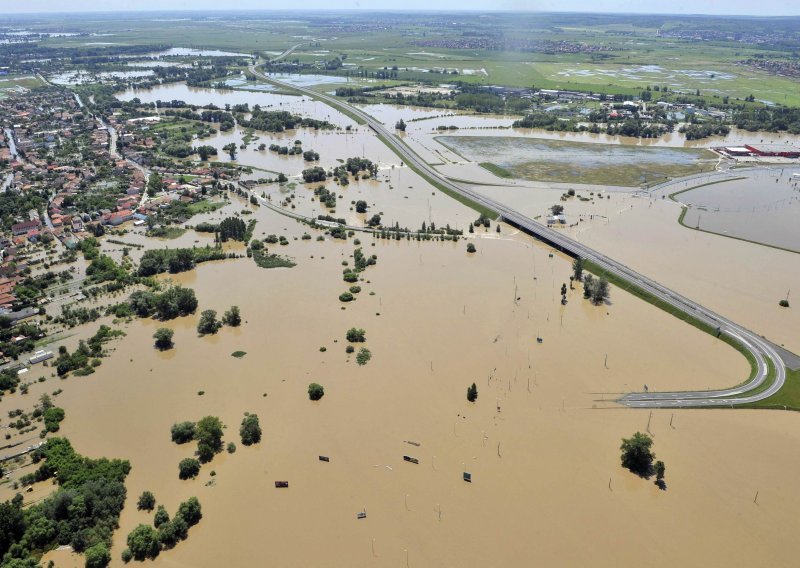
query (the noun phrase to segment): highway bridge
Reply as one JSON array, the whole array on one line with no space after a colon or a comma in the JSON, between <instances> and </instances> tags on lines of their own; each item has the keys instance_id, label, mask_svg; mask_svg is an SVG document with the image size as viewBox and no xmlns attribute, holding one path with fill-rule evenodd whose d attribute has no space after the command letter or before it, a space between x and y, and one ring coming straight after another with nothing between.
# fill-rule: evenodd
<instances>
[{"instance_id":1,"label":"highway bridge","mask_svg":"<svg viewBox=\"0 0 800 568\"><path fill-rule=\"evenodd\" d=\"M619 403L630 407L647 408L726 407L751 403L766 399L780 390L786 379L786 367L779 348L755 333L714 312L598 251L538 222L499 202L484 196L465 186L449 179L427 163L393 132L369 114L330 95L276 80L263 73L254 65L249 70L264 80L322 101L367 125L408 165L436 185L466 198L494 212L506 222L544 241L567 254L587 260L627 283L638 288L675 309L717 330L717 336L725 335L751 354L755 362L755 373L745 383L733 388L705 391L647 392L626 394L618 399Z\"/></svg>"}]
</instances>

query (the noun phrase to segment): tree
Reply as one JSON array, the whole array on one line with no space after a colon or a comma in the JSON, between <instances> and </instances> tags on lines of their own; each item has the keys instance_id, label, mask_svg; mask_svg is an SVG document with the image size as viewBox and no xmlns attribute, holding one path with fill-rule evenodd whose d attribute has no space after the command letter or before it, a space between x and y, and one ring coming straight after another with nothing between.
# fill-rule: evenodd
<instances>
[{"instance_id":1,"label":"tree","mask_svg":"<svg viewBox=\"0 0 800 568\"><path fill-rule=\"evenodd\" d=\"M324 395L324 388L322 385L315 383L310 383L308 389L308 394L311 401L317 401L321 399Z\"/></svg>"},{"instance_id":2,"label":"tree","mask_svg":"<svg viewBox=\"0 0 800 568\"><path fill-rule=\"evenodd\" d=\"M156 504L156 500L153 493L149 491L144 491L140 496L137 503L137 509L140 510L152 511Z\"/></svg>"},{"instance_id":3,"label":"tree","mask_svg":"<svg viewBox=\"0 0 800 568\"><path fill-rule=\"evenodd\" d=\"M110 563L111 559L110 551L105 543L101 541L86 549L85 554L85 568L105 568Z\"/></svg>"},{"instance_id":4,"label":"tree","mask_svg":"<svg viewBox=\"0 0 800 568\"><path fill-rule=\"evenodd\" d=\"M277 179L278 183L286 183L288 180L287 176L285 174L281 173L279 173Z\"/></svg>"},{"instance_id":5,"label":"tree","mask_svg":"<svg viewBox=\"0 0 800 568\"><path fill-rule=\"evenodd\" d=\"M180 518L190 527L196 525L202 518L201 505L196 497L191 497L190 499L180 504L175 518Z\"/></svg>"},{"instance_id":6,"label":"tree","mask_svg":"<svg viewBox=\"0 0 800 568\"><path fill-rule=\"evenodd\" d=\"M204 310L201 314L201 316L197 326L197 331L199 335L212 334L216 334L222 325L216 318L217 314L215 310Z\"/></svg>"},{"instance_id":7,"label":"tree","mask_svg":"<svg viewBox=\"0 0 800 568\"><path fill-rule=\"evenodd\" d=\"M22 499L20 494L16 494L21 498L0 503L0 558L7 552L10 547L22 537L25 532L25 523L22 508Z\"/></svg>"},{"instance_id":8,"label":"tree","mask_svg":"<svg viewBox=\"0 0 800 568\"><path fill-rule=\"evenodd\" d=\"M178 444L186 443L193 440L195 436L195 430L196 426L194 422L185 421L178 424L174 424L171 429L172 441Z\"/></svg>"},{"instance_id":9,"label":"tree","mask_svg":"<svg viewBox=\"0 0 800 568\"><path fill-rule=\"evenodd\" d=\"M367 206L368 208L367 202L363 200L360 200L356 202L355 209L357 213L366 213L367 211Z\"/></svg>"},{"instance_id":10,"label":"tree","mask_svg":"<svg viewBox=\"0 0 800 568\"><path fill-rule=\"evenodd\" d=\"M237 327L241 325L241 317L239 307L234 305L223 315L222 322L225 325L232 327Z\"/></svg>"},{"instance_id":11,"label":"tree","mask_svg":"<svg viewBox=\"0 0 800 568\"><path fill-rule=\"evenodd\" d=\"M474 244L472 243L468 243L467 246L467 252L470 253L474 253L476 252L476 248Z\"/></svg>"},{"instance_id":12,"label":"tree","mask_svg":"<svg viewBox=\"0 0 800 568\"><path fill-rule=\"evenodd\" d=\"M171 329L162 327L157 329L153 336L155 340L155 347L160 350L167 350L172 348L174 344L172 340L174 333Z\"/></svg>"},{"instance_id":13,"label":"tree","mask_svg":"<svg viewBox=\"0 0 800 568\"><path fill-rule=\"evenodd\" d=\"M622 466L639 475L645 477L650 475L652 471L655 454L651 452L652 440L648 435L637 432L630 438L622 440L622 444L620 448L622 452L621 457Z\"/></svg>"},{"instance_id":14,"label":"tree","mask_svg":"<svg viewBox=\"0 0 800 568\"><path fill-rule=\"evenodd\" d=\"M599 305L603 303L608 299L609 293L609 287L607 279L604 277L600 277L600 279L596 281L596 285L592 291L592 301L595 305Z\"/></svg>"},{"instance_id":15,"label":"tree","mask_svg":"<svg viewBox=\"0 0 800 568\"><path fill-rule=\"evenodd\" d=\"M262 434L262 431L259 422L258 416L255 414L248 414L242 421L240 429L240 434L243 445L248 446L260 442Z\"/></svg>"},{"instance_id":16,"label":"tree","mask_svg":"<svg viewBox=\"0 0 800 568\"><path fill-rule=\"evenodd\" d=\"M222 439L223 433L223 426L219 418L212 416L206 416L197 423L196 430L196 438L198 441L198 456L201 462L205 463L211 461L214 455L222 451L223 447Z\"/></svg>"},{"instance_id":17,"label":"tree","mask_svg":"<svg viewBox=\"0 0 800 568\"><path fill-rule=\"evenodd\" d=\"M572 266L573 270L573 274L575 281L580 281L582 280L584 265L584 261L582 257L578 256L573 262Z\"/></svg>"},{"instance_id":18,"label":"tree","mask_svg":"<svg viewBox=\"0 0 800 568\"><path fill-rule=\"evenodd\" d=\"M405 132L407 126L401 117L401 119L396 123L395 128L398 130Z\"/></svg>"},{"instance_id":19,"label":"tree","mask_svg":"<svg viewBox=\"0 0 800 568\"><path fill-rule=\"evenodd\" d=\"M352 328L347 331L346 336L347 341L352 342L362 342L366 341L365 333L366 333L364 329L356 328Z\"/></svg>"},{"instance_id":20,"label":"tree","mask_svg":"<svg viewBox=\"0 0 800 568\"><path fill-rule=\"evenodd\" d=\"M152 527L148 525L140 524L128 535L127 540L128 547L134 559L141 561L147 558L155 558L160 553L160 548L157 531Z\"/></svg>"},{"instance_id":21,"label":"tree","mask_svg":"<svg viewBox=\"0 0 800 568\"><path fill-rule=\"evenodd\" d=\"M231 142L223 146L223 151L227 152L230 156L231 160L235 160L236 159L237 147L235 143Z\"/></svg>"},{"instance_id":22,"label":"tree","mask_svg":"<svg viewBox=\"0 0 800 568\"><path fill-rule=\"evenodd\" d=\"M657 480L663 480L665 473L665 465L663 461L659 460L655 462L655 469Z\"/></svg>"},{"instance_id":23,"label":"tree","mask_svg":"<svg viewBox=\"0 0 800 568\"><path fill-rule=\"evenodd\" d=\"M467 398L469 402L475 402L478 396L476 384L472 382L472 385L468 388L467 393Z\"/></svg>"},{"instance_id":24,"label":"tree","mask_svg":"<svg viewBox=\"0 0 800 568\"><path fill-rule=\"evenodd\" d=\"M161 177L158 173L154 173L149 176L147 184L147 193L148 197L154 197L157 193L162 191L164 186Z\"/></svg>"},{"instance_id":25,"label":"tree","mask_svg":"<svg viewBox=\"0 0 800 568\"><path fill-rule=\"evenodd\" d=\"M166 509L163 505L159 505L154 517L154 527L159 528L163 524L169 522L169 515Z\"/></svg>"},{"instance_id":26,"label":"tree","mask_svg":"<svg viewBox=\"0 0 800 568\"><path fill-rule=\"evenodd\" d=\"M199 474L200 468L200 463L197 459L191 458L185 458L179 462L179 478L183 480L194 478Z\"/></svg>"},{"instance_id":27,"label":"tree","mask_svg":"<svg viewBox=\"0 0 800 568\"><path fill-rule=\"evenodd\" d=\"M374 214L368 221L368 223L367 223L369 227L377 227L381 225L381 216L378 214Z\"/></svg>"},{"instance_id":28,"label":"tree","mask_svg":"<svg viewBox=\"0 0 800 568\"><path fill-rule=\"evenodd\" d=\"M550 211L551 209L552 215L559 215L563 213L564 212L564 208L561 204L557 204L552 206L551 205Z\"/></svg>"}]
</instances>

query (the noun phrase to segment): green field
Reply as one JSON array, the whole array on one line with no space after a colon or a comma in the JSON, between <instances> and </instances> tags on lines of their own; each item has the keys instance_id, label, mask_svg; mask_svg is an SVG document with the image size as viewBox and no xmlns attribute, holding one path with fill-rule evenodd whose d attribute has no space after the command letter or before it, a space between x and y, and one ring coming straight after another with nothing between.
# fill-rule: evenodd
<instances>
[{"instance_id":1,"label":"green field","mask_svg":"<svg viewBox=\"0 0 800 568\"><path fill-rule=\"evenodd\" d=\"M13 93L18 92L22 89L30 89L41 86L44 84L39 78L33 75L8 75L4 76L0 76L0 98L7 96Z\"/></svg>"},{"instance_id":2,"label":"green field","mask_svg":"<svg viewBox=\"0 0 800 568\"><path fill-rule=\"evenodd\" d=\"M326 62L338 57L346 64L333 74L351 73L360 68L370 73L396 68L398 81L426 80L438 83L463 82L468 84L587 90L609 94L637 94L647 86L663 85L689 93L698 90L709 99L742 98L752 94L758 99L781 104L800 105L800 90L795 79L771 74L737 63L751 57L791 59L798 48L790 42L763 44L719 40L702 42L659 36L659 31L678 29L711 29L768 34L772 28L786 29L792 22L735 18L683 18L676 16L659 16L555 14L485 14L480 17L455 17L460 25L451 25L450 18L421 14L394 15L392 26L375 26L375 14L338 14L336 26L329 26L326 19L309 13L264 17L232 14L207 17L198 14L181 21L180 25L143 16L114 17L98 14L66 19L71 31L102 34L102 38L82 36L58 37L42 41L43 46L54 47L99 48L104 45L144 45L222 49L271 57L289 48L299 46L287 59L324 68ZM509 41L558 42L601 48L566 50L492 48L462 40L473 37L502 38ZM28 26L36 32L67 24L42 18Z\"/></svg>"}]
</instances>

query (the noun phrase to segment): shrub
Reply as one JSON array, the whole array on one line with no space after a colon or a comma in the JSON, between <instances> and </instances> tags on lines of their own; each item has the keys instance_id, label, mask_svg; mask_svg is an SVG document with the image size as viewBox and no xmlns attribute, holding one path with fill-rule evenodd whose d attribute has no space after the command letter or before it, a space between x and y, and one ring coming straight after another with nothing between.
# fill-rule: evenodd
<instances>
[{"instance_id":1,"label":"shrub","mask_svg":"<svg viewBox=\"0 0 800 568\"><path fill-rule=\"evenodd\" d=\"M258 416L255 414L248 414L242 421L240 429L240 434L243 445L248 446L260 442L262 434L262 431L260 427Z\"/></svg>"},{"instance_id":2,"label":"shrub","mask_svg":"<svg viewBox=\"0 0 800 568\"><path fill-rule=\"evenodd\" d=\"M174 344L172 340L174 333L172 329L166 328L160 328L154 333L153 337L155 340L155 347L160 350L167 350L172 348Z\"/></svg>"},{"instance_id":3,"label":"shrub","mask_svg":"<svg viewBox=\"0 0 800 568\"><path fill-rule=\"evenodd\" d=\"M147 558L154 558L159 555L160 548L157 531L152 526L140 524L127 536L127 544L133 558L141 561Z\"/></svg>"},{"instance_id":4,"label":"shrub","mask_svg":"<svg viewBox=\"0 0 800 568\"><path fill-rule=\"evenodd\" d=\"M157 510L154 516L154 527L158 528L165 523L168 523L170 520L169 515L164 506L160 505Z\"/></svg>"},{"instance_id":5,"label":"shrub","mask_svg":"<svg viewBox=\"0 0 800 568\"><path fill-rule=\"evenodd\" d=\"M139 498L137 504L137 509L140 510L152 511L155 506L156 502L155 498L152 492L148 491L144 491Z\"/></svg>"},{"instance_id":6,"label":"shrub","mask_svg":"<svg viewBox=\"0 0 800 568\"><path fill-rule=\"evenodd\" d=\"M185 421L178 424L174 424L171 429L171 433L172 441L178 444L186 443L193 440L195 436L195 423L189 421Z\"/></svg>"},{"instance_id":7,"label":"shrub","mask_svg":"<svg viewBox=\"0 0 800 568\"><path fill-rule=\"evenodd\" d=\"M222 325L216 318L217 314L215 310L204 310L201 314L201 316L197 326L197 331L199 335L212 334L216 334Z\"/></svg>"},{"instance_id":8,"label":"shrub","mask_svg":"<svg viewBox=\"0 0 800 568\"><path fill-rule=\"evenodd\" d=\"M474 244L472 243L468 243L467 246L467 252L470 253L474 253L476 252L476 248Z\"/></svg>"},{"instance_id":9,"label":"shrub","mask_svg":"<svg viewBox=\"0 0 800 568\"><path fill-rule=\"evenodd\" d=\"M191 478L195 478L199 474L200 468L200 463L197 459L191 458L184 458L179 464L179 479L185 480Z\"/></svg>"},{"instance_id":10,"label":"shrub","mask_svg":"<svg viewBox=\"0 0 800 568\"><path fill-rule=\"evenodd\" d=\"M361 287L359 286L352 286L349 288L349 292L353 293L351 294L356 294L361 292Z\"/></svg>"},{"instance_id":11,"label":"shrub","mask_svg":"<svg viewBox=\"0 0 800 568\"><path fill-rule=\"evenodd\" d=\"M111 559L110 551L104 542L99 542L85 550L85 568L105 568L110 563Z\"/></svg>"},{"instance_id":12,"label":"shrub","mask_svg":"<svg viewBox=\"0 0 800 568\"><path fill-rule=\"evenodd\" d=\"M202 518L201 506L196 497L192 497L188 500L180 504L175 518L180 517L190 527L196 525Z\"/></svg>"},{"instance_id":13,"label":"shrub","mask_svg":"<svg viewBox=\"0 0 800 568\"><path fill-rule=\"evenodd\" d=\"M788 299L783 299L779 301L779 306L784 307L789 307L790 305Z\"/></svg>"},{"instance_id":14,"label":"shrub","mask_svg":"<svg viewBox=\"0 0 800 568\"><path fill-rule=\"evenodd\" d=\"M475 383L471 383L473 384L468 388L467 393L467 398L469 402L475 402L478 396L477 388Z\"/></svg>"},{"instance_id":15,"label":"shrub","mask_svg":"<svg viewBox=\"0 0 800 568\"><path fill-rule=\"evenodd\" d=\"M342 302L349 302L353 301L354 297L352 293L348 292L343 293L339 295L339 300Z\"/></svg>"},{"instance_id":16,"label":"shrub","mask_svg":"<svg viewBox=\"0 0 800 568\"><path fill-rule=\"evenodd\" d=\"M370 350L366 348L361 348L356 356L356 360L359 366L363 366L370 360L372 355Z\"/></svg>"},{"instance_id":17,"label":"shrub","mask_svg":"<svg viewBox=\"0 0 800 568\"><path fill-rule=\"evenodd\" d=\"M308 394L311 401L317 401L321 399L324 395L324 388L322 385L315 383L310 383L308 389Z\"/></svg>"},{"instance_id":18,"label":"shrub","mask_svg":"<svg viewBox=\"0 0 800 568\"><path fill-rule=\"evenodd\" d=\"M349 354L354 352L355 350L355 349L352 345L348 345L346 348L346 353L348 353Z\"/></svg>"},{"instance_id":19,"label":"shrub","mask_svg":"<svg viewBox=\"0 0 800 568\"><path fill-rule=\"evenodd\" d=\"M350 328L346 333L346 339L351 342L362 342L366 341L365 333L366 333L364 329L354 328Z\"/></svg>"},{"instance_id":20,"label":"shrub","mask_svg":"<svg viewBox=\"0 0 800 568\"><path fill-rule=\"evenodd\" d=\"M241 325L241 318L240 311L238 306L233 306L223 315L222 322L223 324L232 327L237 327Z\"/></svg>"}]
</instances>

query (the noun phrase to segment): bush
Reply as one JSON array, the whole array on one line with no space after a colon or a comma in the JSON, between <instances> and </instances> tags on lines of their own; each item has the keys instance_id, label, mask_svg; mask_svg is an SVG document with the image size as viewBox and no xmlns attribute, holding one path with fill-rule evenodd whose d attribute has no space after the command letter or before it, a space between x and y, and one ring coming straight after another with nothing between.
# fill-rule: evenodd
<instances>
[{"instance_id":1,"label":"bush","mask_svg":"<svg viewBox=\"0 0 800 568\"><path fill-rule=\"evenodd\" d=\"M351 294L356 294L361 292L361 287L359 286L352 286L349 288L349 292L353 293Z\"/></svg>"},{"instance_id":2,"label":"bush","mask_svg":"<svg viewBox=\"0 0 800 568\"><path fill-rule=\"evenodd\" d=\"M172 329L166 328L160 328L154 333L153 337L155 340L155 347L160 350L166 350L171 349L174 345L172 340L174 333Z\"/></svg>"},{"instance_id":3,"label":"bush","mask_svg":"<svg viewBox=\"0 0 800 568\"><path fill-rule=\"evenodd\" d=\"M475 383L471 383L473 384L468 388L467 393L467 398L469 402L475 402L478 396L477 388Z\"/></svg>"},{"instance_id":4,"label":"bush","mask_svg":"<svg viewBox=\"0 0 800 568\"><path fill-rule=\"evenodd\" d=\"M110 551L104 542L99 542L85 550L85 568L105 568L110 563L111 559Z\"/></svg>"},{"instance_id":5,"label":"bush","mask_svg":"<svg viewBox=\"0 0 800 568\"><path fill-rule=\"evenodd\" d=\"M127 544L133 558L140 561L150 557L152 559L158 556L160 549L157 531L152 526L140 524L127 536Z\"/></svg>"},{"instance_id":6,"label":"bush","mask_svg":"<svg viewBox=\"0 0 800 568\"><path fill-rule=\"evenodd\" d=\"M349 302L353 301L354 297L352 293L348 292L343 293L339 295L339 300L342 302Z\"/></svg>"},{"instance_id":7,"label":"bush","mask_svg":"<svg viewBox=\"0 0 800 568\"><path fill-rule=\"evenodd\" d=\"M121 554L121 558L125 564L129 563L133 558L133 555L130 549L126 547Z\"/></svg>"},{"instance_id":8,"label":"bush","mask_svg":"<svg viewBox=\"0 0 800 568\"><path fill-rule=\"evenodd\" d=\"M158 528L165 523L170 521L169 515L164 506L160 504L154 516L154 527Z\"/></svg>"},{"instance_id":9,"label":"bush","mask_svg":"<svg viewBox=\"0 0 800 568\"><path fill-rule=\"evenodd\" d=\"M202 518L201 506L196 497L191 497L188 501L181 503L176 514L176 518L180 517L189 527L196 525Z\"/></svg>"},{"instance_id":10,"label":"bush","mask_svg":"<svg viewBox=\"0 0 800 568\"><path fill-rule=\"evenodd\" d=\"M179 464L179 479L185 480L191 478L195 478L199 474L200 468L200 463L197 459L191 458L184 458Z\"/></svg>"},{"instance_id":11,"label":"bush","mask_svg":"<svg viewBox=\"0 0 800 568\"><path fill-rule=\"evenodd\" d=\"M185 421L178 424L174 424L171 429L172 441L178 444L186 443L193 440L195 436L195 423L189 421Z\"/></svg>"},{"instance_id":12,"label":"bush","mask_svg":"<svg viewBox=\"0 0 800 568\"><path fill-rule=\"evenodd\" d=\"M148 491L144 491L139 498L137 504L137 509L139 510L152 511L156 504L156 500L152 492Z\"/></svg>"},{"instance_id":13,"label":"bush","mask_svg":"<svg viewBox=\"0 0 800 568\"><path fill-rule=\"evenodd\" d=\"M240 431L241 440L243 445L248 446L260 442L262 434L262 431L260 427L258 416L255 414L248 414L242 421Z\"/></svg>"},{"instance_id":14,"label":"bush","mask_svg":"<svg viewBox=\"0 0 800 568\"><path fill-rule=\"evenodd\" d=\"M212 334L216 334L222 325L216 318L217 314L215 310L204 310L201 314L201 316L197 326L197 331L199 335Z\"/></svg>"},{"instance_id":15,"label":"bush","mask_svg":"<svg viewBox=\"0 0 800 568\"><path fill-rule=\"evenodd\" d=\"M348 353L349 354L354 352L355 350L355 349L352 345L348 345L346 348L346 353Z\"/></svg>"},{"instance_id":16,"label":"bush","mask_svg":"<svg viewBox=\"0 0 800 568\"><path fill-rule=\"evenodd\" d=\"M788 299L783 299L779 301L779 306L784 307L789 307L790 305Z\"/></svg>"},{"instance_id":17,"label":"bush","mask_svg":"<svg viewBox=\"0 0 800 568\"><path fill-rule=\"evenodd\" d=\"M315 383L310 383L308 389L308 394L311 401L317 401L321 399L324 395L324 388L322 385Z\"/></svg>"},{"instance_id":18,"label":"bush","mask_svg":"<svg viewBox=\"0 0 800 568\"><path fill-rule=\"evenodd\" d=\"M366 348L361 348L356 356L356 360L359 366L365 365L371 359L372 355L370 350Z\"/></svg>"},{"instance_id":19,"label":"bush","mask_svg":"<svg viewBox=\"0 0 800 568\"><path fill-rule=\"evenodd\" d=\"M237 327L241 325L241 318L240 311L238 306L233 306L223 315L222 322L223 324L232 327Z\"/></svg>"},{"instance_id":20,"label":"bush","mask_svg":"<svg viewBox=\"0 0 800 568\"><path fill-rule=\"evenodd\" d=\"M476 252L476 248L474 244L472 243L468 243L467 246L467 252L470 253L474 253Z\"/></svg>"},{"instance_id":21,"label":"bush","mask_svg":"<svg viewBox=\"0 0 800 568\"><path fill-rule=\"evenodd\" d=\"M365 333L366 333L364 329L354 328L350 328L346 333L346 339L351 342L362 342L366 341Z\"/></svg>"},{"instance_id":22,"label":"bush","mask_svg":"<svg viewBox=\"0 0 800 568\"><path fill-rule=\"evenodd\" d=\"M226 448L228 453L231 454L235 453L236 449L236 447L234 443L233 442L229 442Z\"/></svg>"}]
</instances>

